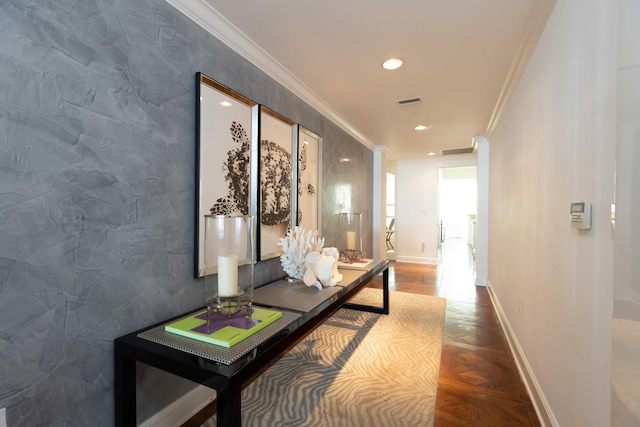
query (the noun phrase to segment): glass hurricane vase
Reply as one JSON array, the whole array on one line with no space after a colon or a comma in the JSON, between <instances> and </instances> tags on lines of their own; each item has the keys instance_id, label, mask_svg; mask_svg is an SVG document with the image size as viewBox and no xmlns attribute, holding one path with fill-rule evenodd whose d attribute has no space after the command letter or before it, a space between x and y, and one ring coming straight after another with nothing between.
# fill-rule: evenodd
<instances>
[{"instance_id":1,"label":"glass hurricane vase","mask_svg":"<svg viewBox=\"0 0 640 427\"><path fill-rule=\"evenodd\" d=\"M211 317L216 314L229 317L245 309L248 318L251 319L254 282L253 271L255 255L255 217L250 215L205 215L204 221L205 229L204 260L205 274L204 278L205 296L205 304L207 308L207 323L210 324Z\"/></svg>"}]
</instances>

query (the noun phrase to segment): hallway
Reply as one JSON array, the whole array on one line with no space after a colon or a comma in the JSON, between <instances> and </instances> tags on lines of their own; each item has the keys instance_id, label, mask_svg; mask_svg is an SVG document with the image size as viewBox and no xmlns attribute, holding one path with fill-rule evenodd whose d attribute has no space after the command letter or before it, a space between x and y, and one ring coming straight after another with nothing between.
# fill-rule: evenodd
<instances>
[{"instance_id":1,"label":"hallway","mask_svg":"<svg viewBox=\"0 0 640 427\"><path fill-rule=\"evenodd\" d=\"M445 242L439 266L393 262L390 268L390 287L394 290L444 297L448 300L438 390L435 425L439 427L458 426L536 426L540 425L524 385L521 380L506 340L486 289L474 285L473 258L466 243L461 240L450 239Z\"/></svg>"}]
</instances>

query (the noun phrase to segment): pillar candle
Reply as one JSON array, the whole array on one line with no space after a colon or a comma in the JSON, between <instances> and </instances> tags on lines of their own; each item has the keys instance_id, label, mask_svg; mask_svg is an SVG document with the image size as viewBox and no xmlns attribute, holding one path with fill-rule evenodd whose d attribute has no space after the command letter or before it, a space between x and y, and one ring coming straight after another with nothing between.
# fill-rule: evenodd
<instances>
[{"instance_id":1,"label":"pillar candle","mask_svg":"<svg viewBox=\"0 0 640 427\"><path fill-rule=\"evenodd\" d=\"M345 249L352 250L356 250L356 235L355 231L347 231L347 248Z\"/></svg>"},{"instance_id":2,"label":"pillar candle","mask_svg":"<svg viewBox=\"0 0 640 427\"><path fill-rule=\"evenodd\" d=\"M238 293L237 277L238 267L237 255L220 256L218 258L218 295L222 297L227 297L235 295Z\"/></svg>"}]
</instances>

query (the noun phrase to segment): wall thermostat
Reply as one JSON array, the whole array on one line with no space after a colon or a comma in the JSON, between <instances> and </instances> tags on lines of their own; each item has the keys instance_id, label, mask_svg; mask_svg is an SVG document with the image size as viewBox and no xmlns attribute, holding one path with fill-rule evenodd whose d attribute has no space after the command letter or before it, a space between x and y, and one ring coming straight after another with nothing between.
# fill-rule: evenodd
<instances>
[{"instance_id":1,"label":"wall thermostat","mask_svg":"<svg viewBox=\"0 0 640 427\"><path fill-rule=\"evenodd\" d=\"M591 204L587 202L581 201L571 203L570 216L570 222L572 228L581 229L591 229Z\"/></svg>"}]
</instances>

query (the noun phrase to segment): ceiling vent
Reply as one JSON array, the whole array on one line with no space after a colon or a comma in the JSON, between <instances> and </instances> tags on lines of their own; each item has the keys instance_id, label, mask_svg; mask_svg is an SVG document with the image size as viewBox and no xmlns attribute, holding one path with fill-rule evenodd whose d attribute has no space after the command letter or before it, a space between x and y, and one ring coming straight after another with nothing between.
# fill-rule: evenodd
<instances>
[{"instance_id":1,"label":"ceiling vent","mask_svg":"<svg viewBox=\"0 0 640 427\"><path fill-rule=\"evenodd\" d=\"M402 106L413 105L421 103L421 97L412 97L414 98L409 98L403 99L396 101L398 105Z\"/></svg>"},{"instance_id":2,"label":"ceiling vent","mask_svg":"<svg viewBox=\"0 0 640 427\"><path fill-rule=\"evenodd\" d=\"M473 153L474 149L474 147L473 146L466 148L450 149L446 149L442 150L442 155L447 155L464 154Z\"/></svg>"}]
</instances>

